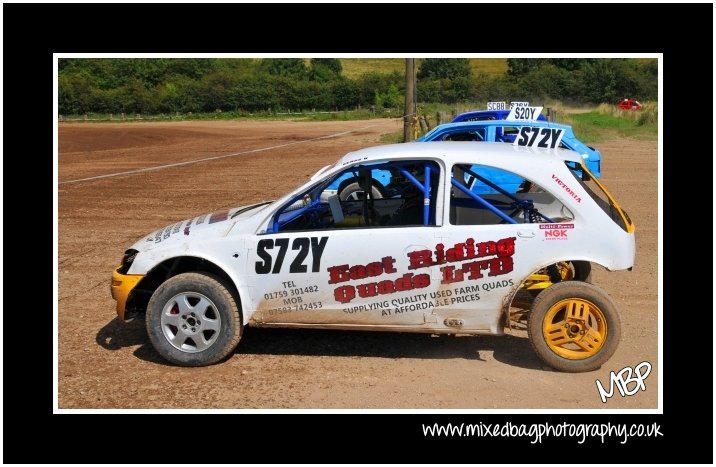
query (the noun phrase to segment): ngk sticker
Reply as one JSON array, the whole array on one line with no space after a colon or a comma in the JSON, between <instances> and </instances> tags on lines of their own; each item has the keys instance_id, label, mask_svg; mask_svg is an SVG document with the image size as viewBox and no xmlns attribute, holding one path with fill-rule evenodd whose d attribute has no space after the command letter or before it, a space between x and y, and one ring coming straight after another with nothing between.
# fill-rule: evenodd
<instances>
[{"instance_id":1,"label":"ngk sticker","mask_svg":"<svg viewBox=\"0 0 716 467\"><path fill-rule=\"evenodd\" d=\"M574 224L540 224L539 228L544 231L544 240L568 240L568 231L574 228Z\"/></svg>"}]
</instances>

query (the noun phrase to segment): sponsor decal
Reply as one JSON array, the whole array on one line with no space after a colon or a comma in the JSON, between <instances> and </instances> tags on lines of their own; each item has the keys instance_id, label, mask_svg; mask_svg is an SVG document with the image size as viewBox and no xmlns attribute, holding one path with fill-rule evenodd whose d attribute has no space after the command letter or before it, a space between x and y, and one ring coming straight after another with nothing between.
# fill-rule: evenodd
<instances>
[{"instance_id":1,"label":"sponsor decal","mask_svg":"<svg viewBox=\"0 0 716 467\"><path fill-rule=\"evenodd\" d=\"M581 203L581 197L580 197L565 183L559 178L556 175L552 174L552 180L555 180L557 184L565 190L577 203Z\"/></svg>"},{"instance_id":2,"label":"sponsor decal","mask_svg":"<svg viewBox=\"0 0 716 467\"><path fill-rule=\"evenodd\" d=\"M539 227L541 230L545 230L544 235L545 240L568 240L568 231L574 228L574 224L540 224Z\"/></svg>"},{"instance_id":3,"label":"sponsor decal","mask_svg":"<svg viewBox=\"0 0 716 467\"><path fill-rule=\"evenodd\" d=\"M437 244L434 250L425 249L408 252L407 257L409 262L408 270L418 270L435 266L441 266L441 285L483 279L486 273L489 278L509 273L514 269L513 259L516 237L507 237L496 241L475 242L471 237L448 248L442 243ZM353 265L345 264L328 267L329 277L328 284L342 284L334 289L334 298L341 303L349 303L357 297L366 298L425 288L431 284L431 276L427 273L404 272L401 277L369 280L386 275L401 273L394 267L396 259L391 256L385 256L379 260L362 265ZM425 303L426 294L420 294L413 297L415 302ZM367 279L370 281L357 284L343 284L352 281L363 281ZM479 300L479 294L473 298ZM407 300L403 298L395 300Z\"/></svg>"}]
</instances>

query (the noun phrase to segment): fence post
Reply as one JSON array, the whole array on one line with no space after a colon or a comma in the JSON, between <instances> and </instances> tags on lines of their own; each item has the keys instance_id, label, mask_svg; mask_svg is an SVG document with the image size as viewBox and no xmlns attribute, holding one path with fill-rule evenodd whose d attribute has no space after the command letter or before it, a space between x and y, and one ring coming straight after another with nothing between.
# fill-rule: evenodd
<instances>
[{"instance_id":1,"label":"fence post","mask_svg":"<svg viewBox=\"0 0 716 467\"><path fill-rule=\"evenodd\" d=\"M421 115L419 119L420 127L422 132L424 133L430 130L427 122L426 117Z\"/></svg>"}]
</instances>

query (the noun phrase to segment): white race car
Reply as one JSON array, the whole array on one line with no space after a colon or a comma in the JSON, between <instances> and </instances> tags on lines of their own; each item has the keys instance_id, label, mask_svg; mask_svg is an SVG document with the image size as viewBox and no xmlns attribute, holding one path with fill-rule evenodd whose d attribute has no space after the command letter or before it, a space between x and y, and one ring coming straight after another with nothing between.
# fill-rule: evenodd
<instances>
[{"instance_id":1,"label":"white race car","mask_svg":"<svg viewBox=\"0 0 716 467\"><path fill-rule=\"evenodd\" d=\"M113 272L111 289L119 317L126 320L144 312L148 335L157 352L168 361L181 366L202 366L218 362L231 355L241 338L244 326L294 327L462 334L501 334L516 316L523 316L534 351L549 365L561 371L577 372L597 369L612 356L620 339L620 318L615 304L605 292L589 282L592 262L611 270L632 269L635 257L634 224L601 183L592 178L579 153L558 149L540 149L485 142L438 142L385 145L352 152L316 173L305 185L275 201L219 211L174 223L143 238L126 251L119 267ZM326 188L348 171L366 190L352 200L342 200ZM388 170L393 175L385 196L372 197L372 176ZM499 188L502 177L524 179L517 193ZM495 189L490 194L477 194L469 188L476 180Z\"/></svg>"}]
</instances>

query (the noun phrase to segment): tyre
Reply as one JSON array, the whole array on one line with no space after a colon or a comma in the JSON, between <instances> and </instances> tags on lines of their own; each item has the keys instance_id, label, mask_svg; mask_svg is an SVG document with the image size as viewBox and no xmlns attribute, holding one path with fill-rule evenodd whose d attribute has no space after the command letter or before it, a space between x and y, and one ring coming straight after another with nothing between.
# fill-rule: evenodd
<instances>
[{"instance_id":1,"label":"tyre","mask_svg":"<svg viewBox=\"0 0 716 467\"><path fill-rule=\"evenodd\" d=\"M349 201L362 200L365 195L365 191L360 186L356 178L348 181L345 185L339 188L338 193L339 199L342 201ZM383 198L383 193L379 186L371 184L373 199Z\"/></svg>"},{"instance_id":2,"label":"tyre","mask_svg":"<svg viewBox=\"0 0 716 467\"><path fill-rule=\"evenodd\" d=\"M201 273L184 273L171 278L158 287L148 303L146 315L146 327L151 342L156 350L166 360L179 366L202 366L214 364L227 357L237 346L242 334L243 329L240 311L233 296L216 277Z\"/></svg>"},{"instance_id":3,"label":"tyre","mask_svg":"<svg viewBox=\"0 0 716 467\"><path fill-rule=\"evenodd\" d=\"M532 346L541 359L550 366L560 371L569 372L584 372L598 369L614 354L621 337L621 324L617 307L606 293L594 285L576 281L567 281L555 284L542 291L534 300L528 319L528 335Z\"/></svg>"}]
</instances>

